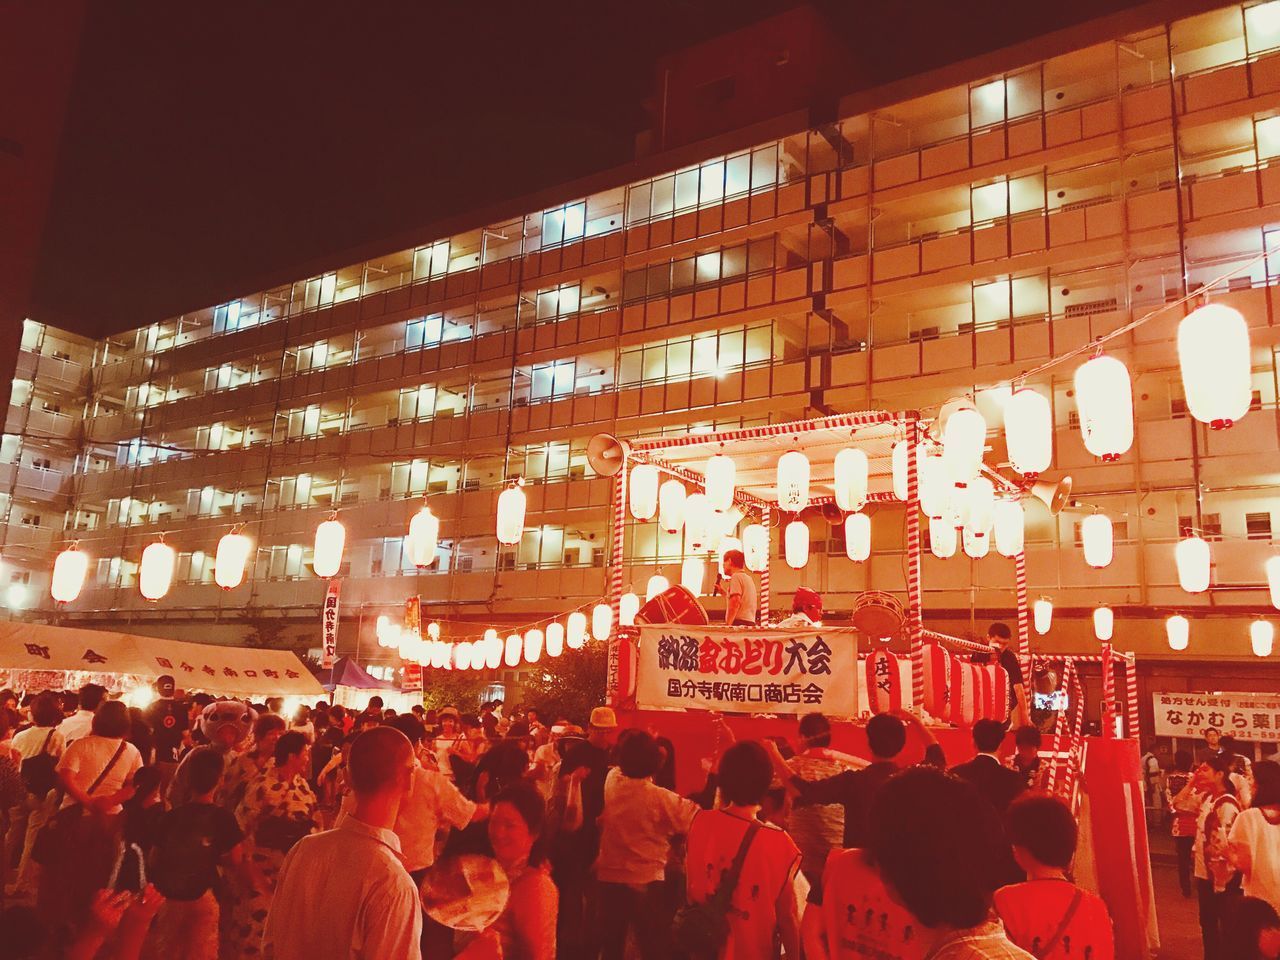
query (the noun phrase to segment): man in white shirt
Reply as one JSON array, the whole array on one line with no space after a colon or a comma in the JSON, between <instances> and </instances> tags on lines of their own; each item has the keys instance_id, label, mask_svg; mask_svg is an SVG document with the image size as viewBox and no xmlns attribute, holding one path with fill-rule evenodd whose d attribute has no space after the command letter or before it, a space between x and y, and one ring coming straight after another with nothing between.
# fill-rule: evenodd
<instances>
[{"instance_id":1,"label":"man in white shirt","mask_svg":"<svg viewBox=\"0 0 1280 960\"><path fill-rule=\"evenodd\" d=\"M341 818L336 828L299 840L284 860L265 927L264 952L278 960L421 960L420 942L422 922L417 889L401 861L400 841L392 829L416 769L412 745L400 731L381 725L362 732L349 747L347 762L350 785L355 795L355 811Z\"/></svg>"},{"instance_id":2,"label":"man in white shirt","mask_svg":"<svg viewBox=\"0 0 1280 960\"><path fill-rule=\"evenodd\" d=\"M106 689L99 684L89 683L79 689L79 709L59 724L58 729L66 745L86 736L91 732L93 717L95 712L106 696Z\"/></svg>"},{"instance_id":3,"label":"man in white shirt","mask_svg":"<svg viewBox=\"0 0 1280 960\"><path fill-rule=\"evenodd\" d=\"M724 554L723 563L727 580L725 591L727 598L725 623L731 626L756 626L758 611L758 594L755 582L745 568L745 556L742 550L729 550Z\"/></svg>"}]
</instances>

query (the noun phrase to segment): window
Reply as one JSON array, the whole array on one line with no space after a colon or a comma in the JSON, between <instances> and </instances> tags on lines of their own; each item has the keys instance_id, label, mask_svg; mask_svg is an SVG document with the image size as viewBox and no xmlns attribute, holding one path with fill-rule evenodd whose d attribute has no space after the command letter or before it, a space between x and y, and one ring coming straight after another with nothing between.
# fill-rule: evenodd
<instances>
[{"instance_id":1,"label":"window","mask_svg":"<svg viewBox=\"0 0 1280 960\"><path fill-rule=\"evenodd\" d=\"M580 286L577 282L538 292L536 299L536 320L541 321L563 317L577 312L580 307Z\"/></svg>"},{"instance_id":2,"label":"window","mask_svg":"<svg viewBox=\"0 0 1280 960\"><path fill-rule=\"evenodd\" d=\"M1220 513L1202 513L1199 531L1196 527L1194 515L1182 515L1178 517L1179 539L1197 535L1207 540L1221 539L1222 531Z\"/></svg>"},{"instance_id":3,"label":"window","mask_svg":"<svg viewBox=\"0 0 1280 960\"><path fill-rule=\"evenodd\" d=\"M418 248L414 253L413 275L415 280L442 276L447 273L450 260L450 241L446 239L437 241L430 245Z\"/></svg>"},{"instance_id":4,"label":"window","mask_svg":"<svg viewBox=\"0 0 1280 960\"><path fill-rule=\"evenodd\" d=\"M585 202L579 202L543 212L542 219L541 243L543 247L580 240L584 236L586 208Z\"/></svg>"},{"instance_id":5,"label":"window","mask_svg":"<svg viewBox=\"0 0 1280 960\"><path fill-rule=\"evenodd\" d=\"M773 143L736 155L707 161L701 165L630 186L627 195L627 222L633 224L727 201L754 191L772 188L778 181L779 154L778 145ZM733 95L733 78L725 78L700 88L709 96Z\"/></svg>"},{"instance_id":6,"label":"window","mask_svg":"<svg viewBox=\"0 0 1280 960\"><path fill-rule=\"evenodd\" d=\"M544 364L534 365L531 372L530 400L535 401L556 397L570 396L574 391L577 360L573 359Z\"/></svg>"},{"instance_id":7,"label":"window","mask_svg":"<svg viewBox=\"0 0 1280 960\"><path fill-rule=\"evenodd\" d=\"M438 345L443 340L444 320L443 315L432 315L432 316L417 318L407 321L406 326L405 344L406 350Z\"/></svg>"},{"instance_id":8,"label":"window","mask_svg":"<svg viewBox=\"0 0 1280 960\"><path fill-rule=\"evenodd\" d=\"M1272 537L1272 521L1270 512L1246 512L1245 518L1247 538L1251 540L1260 540L1269 541Z\"/></svg>"},{"instance_id":9,"label":"window","mask_svg":"<svg viewBox=\"0 0 1280 960\"><path fill-rule=\"evenodd\" d=\"M46 457L32 457L32 465L33 469L44 471L52 469L52 462L50 458Z\"/></svg>"}]
</instances>

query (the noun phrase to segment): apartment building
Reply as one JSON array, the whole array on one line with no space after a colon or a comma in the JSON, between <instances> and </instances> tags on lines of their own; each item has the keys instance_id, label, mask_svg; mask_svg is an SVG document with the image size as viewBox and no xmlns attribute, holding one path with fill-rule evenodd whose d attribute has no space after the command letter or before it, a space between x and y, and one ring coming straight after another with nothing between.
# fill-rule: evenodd
<instances>
[{"instance_id":1,"label":"apartment building","mask_svg":"<svg viewBox=\"0 0 1280 960\"><path fill-rule=\"evenodd\" d=\"M835 121L746 143L742 132L666 155L593 179L590 191L569 184L548 204L200 310L87 345L32 324L18 378L1 455L11 473L5 560L24 564L26 616L53 616L47 596L48 551L75 537L94 560L84 594L56 615L65 621L240 643L253 617L281 616L298 635L314 634L325 586L309 570L313 529L335 511L347 527L342 646L372 648L372 620L418 593L435 616L486 625L523 622L589 602L605 593L610 487L585 465L586 440L599 431L627 437L756 424L846 410L928 408L973 392L993 429L991 458L1000 461L999 404L1010 380L1231 272L1208 296L1241 309L1254 329L1254 411L1228 431L1208 431L1186 415L1173 339L1180 306L1107 346L1133 370L1137 441L1119 462L1101 464L1085 451L1075 419L1071 362L1028 381L1053 397L1057 427L1054 475L1071 474L1079 498L1113 516L1118 546L1110 568L1088 569L1078 547L1080 514L1027 510L1030 592L1054 598L1059 622L1045 646L1090 647L1087 613L1102 601L1118 609L1117 643L1146 653L1164 650L1162 619L1174 609L1196 616L1188 657L1249 657L1248 621L1268 605L1262 564L1276 549L1278 444L1276 328L1280 306L1280 0L1222 8L1034 60L1024 48L1003 70L860 113L865 96L843 100ZM862 589L904 589L902 514L887 510L873 524L873 559L859 566L845 559L840 527L812 518L813 558L803 572L774 565L775 595L807 583L840 610ZM926 622L958 631L1012 605L1013 564L993 554L981 561L924 559ZM647 524L629 532L627 581L641 586L656 569L677 580L681 546ZM1178 589L1172 547L1191 528L1214 542L1214 589L1192 598ZM179 553L178 582L159 604L141 599L135 581L141 549L162 534ZM211 581L216 540L235 525L255 539L257 556L244 586L225 593ZM493 533L498 490L515 476L526 480L530 509L522 543L500 548ZM404 550L406 524L425 496L443 521L438 561L418 572ZM83 421L56 409L61 395L82 399ZM59 455L27 453L56 435Z\"/></svg>"}]
</instances>

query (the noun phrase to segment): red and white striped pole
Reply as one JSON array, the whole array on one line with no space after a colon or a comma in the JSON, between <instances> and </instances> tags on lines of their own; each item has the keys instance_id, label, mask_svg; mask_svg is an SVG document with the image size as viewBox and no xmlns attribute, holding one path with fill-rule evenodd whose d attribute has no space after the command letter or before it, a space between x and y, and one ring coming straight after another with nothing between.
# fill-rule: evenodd
<instances>
[{"instance_id":1,"label":"red and white striped pole","mask_svg":"<svg viewBox=\"0 0 1280 960\"><path fill-rule=\"evenodd\" d=\"M1136 660L1131 654L1124 657L1126 684L1126 737L1137 740L1140 736L1138 695L1136 677Z\"/></svg>"},{"instance_id":2,"label":"red and white striped pole","mask_svg":"<svg viewBox=\"0 0 1280 960\"><path fill-rule=\"evenodd\" d=\"M1062 762L1060 758L1063 734L1068 722L1066 714L1061 714L1058 718L1055 726L1052 750L1052 758L1047 785L1047 789L1050 794L1054 793L1057 782L1058 772ZM1070 694L1072 680L1075 668L1072 660L1066 660L1061 680L1061 688Z\"/></svg>"},{"instance_id":3,"label":"red and white striped pole","mask_svg":"<svg viewBox=\"0 0 1280 960\"><path fill-rule=\"evenodd\" d=\"M626 498L625 493L625 481L628 465L625 459L615 479L613 489L613 523L609 594L608 599L613 612L613 631L609 640L606 682L606 702L612 706L618 706L624 691L620 691L624 640L619 629L620 619L620 600L623 590L623 578Z\"/></svg>"},{"instance_id":4,"label":"red and white striped pole","mask_svg":"<svg viewBox=\"0 0 1280 960\"><path fill-rule=\"evenodd\" d=\"M761 523L766 532L766 549L764 553L763 566L760 576L760 591L758 607L758 622L766 625L769 621L771 607L770 564L772 549L771 519L772 511L770 507L765 506L761 508Z\"/></svg>"},{"instance_id":5,"label":"red and white striped pole","mask_svg":"<svg viewBox=\"0 0 1280 960\"><path fill-rule=\"evenodd\" d=\"M1028 595L1025 554L1021 549L1014 557L1015 565L1017 616L1019 643L1019 657L1026 686L1030 689L1031 675L1031 655L1030 632L1028 613Z\"/></svg>"},{"instance_id":6,"label":"red and white striped pole","mask_svg":"<svg viewBox=\"0 0 1280 960\"><path fill-rule=\"evenodd\" d=\"M918 715L923 710L924 696L924 652L922 610L920 507L919 503L917 451L920 437L919 420L912 418L907 433L907 489L906 516L908 575L908 602L907 607L912 677L913 708Z\"/></svg>"},{"instance_id":7,"label":"red and white striped pole","mask_svg":"<svg viewBox=\"0 0 1280 960\"><path fill-rule=\"evenodd\" d=\"M1115 737L1115 701L1113 651L1111 643L1105 641L1102 645L1101 665L1102 673L1102 738L1111 739Z\"/></svg>"}]
</instances>

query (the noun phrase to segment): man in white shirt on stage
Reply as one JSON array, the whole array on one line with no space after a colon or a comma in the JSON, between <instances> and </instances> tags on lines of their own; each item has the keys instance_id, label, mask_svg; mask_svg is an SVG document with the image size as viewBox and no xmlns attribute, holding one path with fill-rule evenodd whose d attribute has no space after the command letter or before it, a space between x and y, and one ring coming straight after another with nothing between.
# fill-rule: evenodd
<instances>
[{"instance_id":1,"label":"man in white shirt on stage","mask_svg":"<svg viewBox=\"0 0 1280 960\"><path fill-rule=\"evenodd\" d=\"M742 550L731 550L724 553L723 563L727 581L723 588L727 598L725 624L732 626L756 626L758 617L758 593L755 581L745 568L745 556Z\"/></svg>"}]
</instances>

